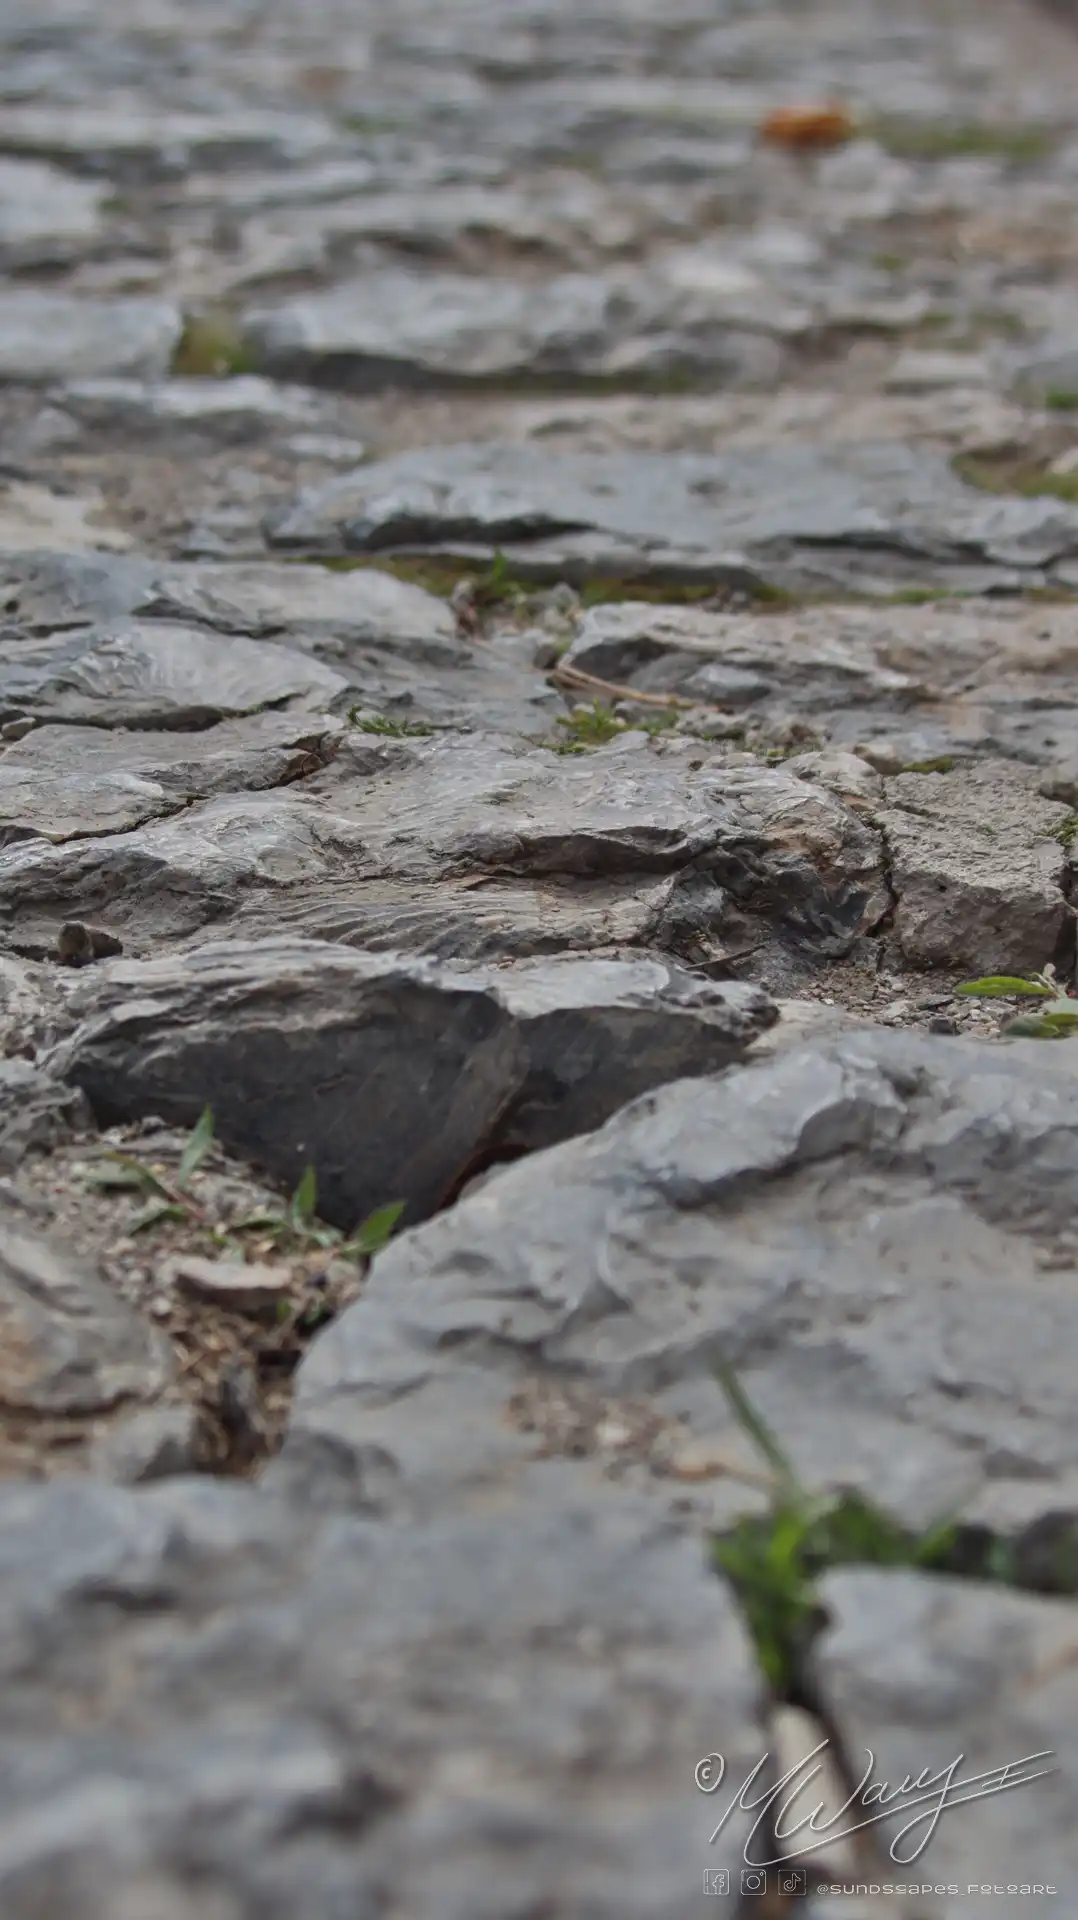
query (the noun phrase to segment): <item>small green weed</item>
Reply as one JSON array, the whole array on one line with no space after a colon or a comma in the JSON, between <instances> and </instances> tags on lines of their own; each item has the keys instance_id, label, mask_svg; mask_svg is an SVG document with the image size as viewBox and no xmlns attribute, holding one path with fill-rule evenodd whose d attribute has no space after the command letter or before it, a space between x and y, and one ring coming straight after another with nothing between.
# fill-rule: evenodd
<instances>
[{"instance_id":1,"label":"small green weed","mask_svg":"<svg viewBox=\"0 0 1078 1920\"><path fill-rule=\"evenodd\" d=\"M358 1259L372 1256L387 1244L405 1207L402 1200L376 1210L347 1235L317 1220L317 1178L313 1165L306 1168L284 1211L264 1211L222 1225L212 1222L207 1211L189 1191L191 1181L215 1141L213 1110L207 1105L185 1143L174 1180L168 1180L160 1167L151 1167L133 1155L116 1152L105 1155L106 1164L88 1174L90 1184L103 1190L144 1192L151 1197L149 1206L131 1222L128 1231L135 1234L168 1220L189 1222L209 1232L216 1243L226 1245L238 1235L256 1231L300 1249L311 1245L333 1250L339 1257Z\"/></svg>"},{"instance_id":2,"label":"small green weed","mask_svg":"<svg viewBox=\"0 0 1078 1920\"><path fill-rule=\"evenodd\" d=\"M957 158L998 158L1011 165L1030 165L1047 158L1056 143L1056 135L1042 127L1029 126L1019 127L977 122L947 124L896 120L882 120L870 129L879 144L896 157L918 161L939 162Z\"/></svg>"},{"instance_id":3,"label":"small green weed","mask_svg":"<svg viewBox=\"0 0 1078 1920\"><path fill-rule=\"evenodd\" d=\"M562 754L583 752L606 743L625 730L625 723L596 699L591 708L582 706L575 708L570 714L558 716L557 725L563 729L566 737L563 741L555 744L554 750Z\"/></svg>"},{"instance_id":4,"label":"small green weed","mask_svg":"<svg viewBox=\"0 0 1078 1920\"><path fill-rule=\"evenodd\" d=\"M1021 1014L1005 1023L1001 1031L1005 1036L1052 1040L1066 1038L1078 1032L1078 1001L1061 991L1052 966L1028 979L1015 976L988 976L958 987L957 992L968 997L991 999L1034 999L1043 1003L1038 1013Z\"/></svg>"},{"instance_id":5,"label":"small green weed","mask_svg":"<svg viewBox=\"0 0 1078 1920\"><path fill-rule=\"evenodd\" d=\"M237 1223L233 1231L256 1230L279 1240L314 1245L330 1250L338 1257L356 1259L370 1257L385 1248L404 1210L404 1201L394 1202L377 1210L366 1218L348 1235L319 1221L317 1217L317 1177L315 1167L307 1165L283 1213L267 1212L249 1216Z\"/></svg>"},{"instance_id":6,"label":"small green weed","mask_svg":"<svg viewBox=\"0 0 1078 1920\"><path fill-rule=\"evenodd\" d=\"M153 1197L148 1205L130 1224L129 1230L133 1235L168 1220L204 1219L204 1211L187 1190L191 1179L213 1144L214 1124L212 1109L207 1105L183 1148L175 1181L170 1183L162 1174L134 1156L116 1152L107 1156L108 1164L90 1174L90 1183L100 1189L142 1191Z\"/></svg>"},{"instance_id":7,"label":"small green weed","mask_svg":"<svg viewBox=\"0 0 1078 1920\"><path fill-rule=\"evenodd\" d=\"M946 773L954 769L956 762L954 755L943 755L905 764L901 770L905 773L921 774Z\"/></svg>"},{"instance_id":8,"label":"small green weed","mask_svg":"<svg viewBox=\"0 0 1078 1920\"><path fill-rule=\"evenodd\" d=\"M1044 396L1044 403L1046 408L1053 411L1068 412L1078 410L1078 390L1061 388L1052 388L1047 390Z\"/></svg>"},{"instance_id":9,"label":"small green weed","mask_svg":"<svg viewBox=\"0 0 1078 1920\"><path fill-rule=\"evenodd\" d=\"M741 1605L763 1670L774 1689L785 1698L795 1694L806 1649L821 1619L815 1583L827 1570L848 1565L898 1566L945 1570L954 1559L959 1528L949 1520L919 1535L909 1531L867 1498L853 1491L824 1497L810 1495L801 1485L780 1446L730 1369L720 1364L718 1377L733 1414L768 1464L774 1483L773 1503L765 1514L745 1518L713 1542L714 1561L731 1582Z\"/></svg>"},{"instance_id":10,"label":"small green weed","mask_svg":"<svg viewBox=\"0 0 1078 1920\"><path fill-rule=\"evenodd\" d=\"M998 494L1014 494L1023 497L1054 497L1070 503L1078 502L1078 473L1054 474L1043 465L1028 460L971 455L960 455L953 462L954 472L967 484L981 491Z\"/></svg>"},{"instance_id":11,"label":"small green weed","mask_svg":"<svg viewBox=\"0 0 1078 1920\"><path fill-rule=\"evenodd\" d=\"M349 721L357 730L369 734L395 738L409 738L431 736L436 730L426 723L397 721L386 716L368 714L358 705L351 708L348 715Z\"/></svg>"}]
</instances>

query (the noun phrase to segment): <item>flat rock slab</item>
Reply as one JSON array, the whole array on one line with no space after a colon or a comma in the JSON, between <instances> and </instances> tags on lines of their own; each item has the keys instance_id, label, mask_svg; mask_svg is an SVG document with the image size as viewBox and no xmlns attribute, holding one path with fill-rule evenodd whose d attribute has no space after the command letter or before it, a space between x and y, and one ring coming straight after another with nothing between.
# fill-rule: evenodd
<instances>
[{"instance_id":1,"label":"flat rock slab","mask_svg":"<svg viewBox=\"0 0 1078 1920\"><path fill-rule=\"evenodd\" d=\"M153 381L116 378L73 380L58 388L50 400L85 429L139 436L156 434L173 444L186 433L201 435L220 445L241 443L276 430L315 428L325 423L326 404L303 388L287 387L252 375L219 379L181 378Z\"/></svg>"},{"instance_id":2,"label":"flat rock slab","mask_svg":"<svg viewBox=\"0 0 1078 1920\"><path fill-rule=\"evenodd\" d=\"M250 308L243 316L244 337L260 368L278 376L364 393L389 386L480 385L571 377L618 378L625 382L692 371L733 377L776 375L783 356L768 336L805 334L812 324L812 309L781 298L756 276L717 272L718 286L680 284L673 263L665 275L572 273L536 280L387 269L375 270L344 286L277 305ZM500 219L535 227L535 214L502 197L474 191L426 206L411 222L404 199L307 215L292 235L316 234L322 247L341 237L384 237L394 226L414 246L434 218L434 239L451 239L471 222L496 228ZM594 220L598 210L589 198L584 220Z\"/></svg>"},{"instance_id":3,"label":"flat rock slab","mask_svg":"<svg viewBox=\"0 0 1078 1920\"><path fill-rule=\"evenodd\" d=\"M17 1207L5 1201L0 1228L0 1449L4 1443L5 1417L81 1417L108 1412L125 1400L153 1398L169 1377L164 1343L75 1252L38 1234Z\"/></svg>"},{"instance_id":4,"label":"flat rock slab","mask_svg":"<svg viewBox=\"0 0 1078 1920\"><path fill-rule=\"evenodd\" d=\"M553 951L580 943L591 947L647 937L676 951L684 941L780 948L800 965L810 956L840 957L891 909L878 834L822 786L756 763L732 766L691 739L656 746L634 733L592 752L567 756L505 737L384 740L354 729L340 735L330 764L287 794L222 796L122 836L86 838L65 848L30 844L0 853L0 915L26 952L54 944L59 919L99 919L142 944L264 909L270 889L279 927L363 945L368 924L381 945L424 946L441 929L446 956ZM280 651L269 644L236 640L250 654Z\"/></svg>"},{"instance_id":5,"label":"flat rock slab","mask_svg":"<svg viewBox=\"0 0 1078 1920\"><path fill-rule=\"evenodd\" d=\"M31 160L4 159L0 161L0 259L10 266L39 268L66 264L101 239L104 229L103 205L105 190L101 184L74 178L51 165Z\"/></svg>"},{"instance_id":6,"label":"flat rock slab","mask_svg":"<svg viewBox=\"0 0 1078 1920\"><path fill-rule=\"evenodd\" d=\"M0 1489L0 1900L12 1920L47 1912L181 1914L195 1885L206 1914L276 1913L321 1920L399 1910L451 1920L502 1920L511 1912L587 1914L590 1920L696 1920L704 1866L737 1874L749 1817L738 1813L712 1848L713 1805L693 1785L698 1759L717 1747L744 1778L762 1753L760 1687L736 1608L695 1543L646 1513L545 1505L473 1519L445 1515L420 1531L313 1512L244 1487L186 1478L141 1491L75 1482Z\"/></svg>"},{"instance_id":7,"label":"flat rock slab","mask_svg":"<svg viewBox=\"0 0 1078 1920\"><path fill-rule=\"evenodd\" d=\"M808 1487L857 1486L916 1527L954 1513L1000 1525L1020 1524L1078 1497L1071 1359L1078 1330L1073 1194L1078 1175L1078 1073L1037 1043L983 1044L870 1029L818 1041L715 1077L664 1087L639 1099L596 1132L495 1174L477 1191L379 1256L362 1296L319 1341L299 1371L292 1430L389 1450L399 1467L394 1504L417 1515L490 1499L494 1488L540 1486L557 1473L568 1483L642 1492L667 1505L687 1500L702 1525L751 1509L761 1464L728 1412L713 1373L720 1356L733 1366ZM718 1454L709 1479L699 1473L699 1442Z\"/></svg>"},{"instance_id":8,"label":"flat rock slab","mask_svg":"<svg viewBox=\"0 0 1078 1920\"><path fill-rule=\"evenodd\" d=\"M97 301L44 292L5 289L0 292L0 381L51 384L63 379L116 375L144 378L161 377L168 369L182 333L182 317L177 308L165 302L146 298Z\"/></svg>"},{"instance_id":9,"label":"flat rock slab","mask_svg":"<svg viewBox=\"0 0 1078 1920\"><path fill-rule=\"evenodd\" d=\"M68 162L91 171L122 177L128 172L138 176L155 169L165 174L184 173L194 165L290 163L310 158L332 144L332 131L324 121L309 115L236 110L233 106L223 114L156 111L119 100L103 105L5 105L0 112L0 150L12 154L36 155Z\"/></svg>"},{"instance_id":10,"label":"flat rock slab","mask_svg":"<svg viewBox=\"0 0 1078 1920\"><path fill-rule=\"evenodd\" d=\"M306 942L270 941L204 946L174 962L108 963L71 1005L82 1023L58 1058L59 1075L82 1087L102 1118L159 1114L182 1124L212 1105L220 1137L294 1186L308 1163L316 1167L320 1210L348 1229L376 1208L400 1199L410 1219L421 1218L444 1200L474 1162L586 1130L648 1085L726 1066L778 1017L771 1002L755 987L703 982L661 961L563 961L475 974Z\"/></svg>"},{"instance_id":11,"label":"flat rock slab","mask_svg":"<svg viewBox=\"0 0 1078 1920\"><path fill-rule=\"evenodd\" d=\"M333 645L339 659L357 645L377 646L432 665L451 665L463 656L453 615L444 601L411 583L369 566L340 572L322 567L268 563L192 563L158 564L152 583L131 607L143 614L167 619L202 623L219 631L257 637L281 638L320 649Z\"/></svg>"},{"instance_id":12,"label":"flat rock slab","mask_svg":"<svg viewBox=\"0 0 1078 1920\"><path fill-rule=\"evenodd\" d=\"M266 522L271 545L315 552L445 552L475 560L503 552L509 565L537 577L716 580L808 591L819 587L891 591L915 581L984 592L990 587L1044 584L1053 566L1078 552L1078 510L1051 498L1018 498L981 494L958 479L943 456L900 445L779 446L710 457L690 455L554 455L536 447L495 444L425 449L401 454L309 490Z\"/></svg>"},{"instance_id":13,"label":"flat rock slab","mask_svg":"<svg viewBox=\"0 0 1078 1920\"><path fill-rule=\"evenodd\" d=\"M455 618L444 601L391 573L360 563L345 570L270 561L225 563L210 561L166 561L129 553L120 558L86 557L66 551L14 551L0 555L5 626L31 633L49 633L66 626L90 626L128 616L207 626L221 633L280 640L312 650L333 649L339 658L353 645L374 645L437 665L450 665L465 653L457 638Z\"/></svg>"},{"instance_id":14,"label":"flat rock slab","mask_svg":"<svg viewBox=\"0 0 1078 1920\"><path fill-rule=\"evenodd\" d=\"M937 1884L942 1890L932 1909L944 1920L975 1920L988 1898L1004 1920L1023 1920L1035 1906L1047 1912L1065 1904L1078 1862L1073 1816L1078 1780L1078 1621L1072 1604L922 1575L868 1569L830 1574L821 1586L829 1624L812 1652L812 1679L861 1780L869 1752L875 1781L933 1779L955 1783L938 1821L929 1820L926 1796L900 1795L897 1812L871 1829L891 1880ZM989 1793L961 1783L996 1779L1012 1768L1009 1790Z\"/></svg>"},{"instance_id":15,"label":"flat rock slab","mask_svg":"<svg viewBox=\"0 0 1078 1920\"><path fill-rule=\"evenodd\" d=\"M878 629L848 636L843 632L844 609L821 617L730 615L710 613L694 607L658 606L629 602L589 609L561 660L561 664L648 693L663 693L703 704L762 715L775 711L820 716L824 726L837 707L860 709L881 704L902 709L923 691L919 678L886 665L886 638Z\"/></svg>"},{"instance_id":16,"label":"flat rock slab","mask_svg":"<svg viewBox=\"0 0 1078 1920\"><path fill-rule=\"evenodd\" d=\"M98 727L46 724L0 751L0 845L38 838L57 844L73 839L124 832L153 819L173 814L207 795L278 788L299 779L323 764L343 723L327 718L264 712L206 728L195 736L188 732L113 731Z\"/></svg>"},{"instance_id":17,"label":"flat rock slab","mask_svg":"<svg viewBox=\"0 0 1078 1920\"><path fill-rule=\"evenodd\" d=\"M347 687L343 677L299 652L271 643L256 644L241 637L224 639L197 628L159 622L65 631L41 639L0 641L0 712L6 720L28 715L45 720L95 726L192 729L273 706L324 707Z\"/></svg>"},{"instance_id":18,"label":"flat rock slab","mask_svg":"<svg viewBox=\"0 0 1078 1920\"><path fill-rule=\"evenodd\" d=\"M1003 756L1046 769L1064 799L1078 794L1078 714L1073 704L1074 668L1078 653L1078 609L1073 603L960 598L919 605L810 605L757 613L713 613L697 607L623 603L587 610L563 658L563 663L644 692L715 703L748 728L778 728L792 720L810 728L819 741L859 751L884 773L935 760L961 762Z\"/></svg>"},{"instance_id":19,"label":"flat rock slab","mask_svg":"<svg viewBox=\"0 0 1078 1920\"><path fill-rule=\"evenodd\" d=\"M210 695L253 670L255 689L266 686L265 701L276 701L270 683L284 661L283 647L314 656L325 665L292 663L325 703L433 731L457 728L549 734L564 702L511 646L472 646L458 636L454 617L443 600L392 574L363 566L345 572L276 563L154 562L125 555L113 565L68 554L17 553L0 565L15 666L87 647L96 659L94 635L66 635L71 626L105 627L111 641L133 651L142 672L154 677L194 675L202 693ZM165 703L155 724L205 724L205 702L191 709L192 719L169 721ZM59 717L83 717L87 709L67 692ZM43 635L44 656L26 644L26 634ZM117 692L113 724L129 724ZM260 664L250 640L272 642ZM3 643L0 637L0 690L3 684ZM162 655L175 658L172 668L162 665Z\"/></svg>"}]
</instances>

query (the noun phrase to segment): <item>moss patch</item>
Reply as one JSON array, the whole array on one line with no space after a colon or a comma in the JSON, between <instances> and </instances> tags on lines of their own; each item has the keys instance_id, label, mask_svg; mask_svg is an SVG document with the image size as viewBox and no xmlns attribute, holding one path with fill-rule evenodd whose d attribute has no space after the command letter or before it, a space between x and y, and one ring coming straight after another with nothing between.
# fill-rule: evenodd
<instances>
[{"instance_id":1,"label":"moss patch","mask_svg":"<svg viewBox=\"0 0 1078 1920\"><path fill-rule=\"evenodd\" d=\"M188 317L174 357L172 371L178 377L221 378L255 371L255 359L232 318L222 313Z\"/></svg>"},{"instance_id":2,"label":"moss patch","mask_svg":"<svg viewBox=\"0 0 1078 1920\"><path fill-rule=\"evenodd\" d=\"M1032 497L1049 496L1071 503L1078 502L1078 472L1066 474L1052 473L1044 464L1023 456L958 455L952 463L954 471L966 483L984 492Z\"/></svg>"},{"instance_id":3,"label":"moss patch","mask_svg":"<svg viewBox=\"0 0 1078 1920\"><path fill-rule=\"evenodd\" d=\"M976 122L950 124L884 119L866 130L892 155L914 161L943 161L956 158L996 157L1014 166L1035 164L1049 156L1057 145L1059 136L1051 130L1034 126L1015 126Z\"/></svg>"}]
</instances>

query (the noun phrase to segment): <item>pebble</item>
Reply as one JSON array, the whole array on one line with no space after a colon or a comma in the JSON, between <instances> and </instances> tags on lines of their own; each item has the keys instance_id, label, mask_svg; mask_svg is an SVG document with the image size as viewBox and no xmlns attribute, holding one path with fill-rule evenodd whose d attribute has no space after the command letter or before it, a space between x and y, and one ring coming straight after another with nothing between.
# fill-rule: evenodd
<instances>
[{"instance_id":1,"label":"pebble","mask_svg":"<svg viewBox=\"0 0 1078 1920\"><path fill-rule=\"evenodd\" d=\"M209 1301L239 1311L258 1311L287 1297L292 1284L291 1268L223 1260L213 1260L184 1255L169 1259L164 1265L161 1277L192 1297Z\"/></svg>"}]
</instances>

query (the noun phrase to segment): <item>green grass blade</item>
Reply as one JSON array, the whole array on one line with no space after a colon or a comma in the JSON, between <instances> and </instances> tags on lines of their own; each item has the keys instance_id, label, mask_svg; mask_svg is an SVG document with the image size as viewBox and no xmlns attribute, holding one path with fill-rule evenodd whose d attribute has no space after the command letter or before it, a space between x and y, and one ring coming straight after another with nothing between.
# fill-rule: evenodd
<instances>
[{"instance_id":1,"label":"green grass blade","mask_svg":"<svg viewBox=\"0 0 1078 1920\"><path fill-rule=\"evenodd\" d=\"M771 1468L776 1480L790 1504L800 1507L806 1503L807 1497L777 1439L753 1406L733 1371L724 1360L716 1363L716 1375L733 1414Z\"/></svg>"},{"instance_id":2,"label":"green grass blade","mask_svg":"<svg viewBox=\"0 0 1078 1920\"><path fill-rule=\"evenodd\" d=\"M314 1217L317 1203L317 1177L314 1165L307 1165L290 1201L289 1212L290 1223L296 1231L302 1233L308 1229Z\"/></svg>"},{"instance_id":3,"label":"green grass blade","mask_svg":"<svg viewBox=\"0 0 1078 1920\"><path fill-rule=\"evenodd\" d=\"M214 1140L214 1118L212 1108L207 1104L185 1145L180 1160L176 1185L183 1189L206 1155Z\"/></svg>"},{"instance_id":4,"label":"green grass blade","mask_svg":"<svg viewBox=\"0 0 1078 1920\"><path fill-rule=\"evenodd\" d=\"M343 1253L358 1256L371 1256L382 1250L388 1242L404 1209L404 1201L398 1201L390 1204L370 1214L358 1227L342 1249Z\"/></svg>"},{"instance_id":5,"label":"green grass blade","mask_svg":"<svg viewBox=\"0 0 1078 1920\"><path fill-rule=\"evenodd\" d=\"M973 997L995 998L1020 996L1038 998L1054 998L1057 990L1041 982L1010 976L988 976L956 987L957 994Z\"/></svg>"},{"instance_id":6,"label":"green grass blade","mask_svg":"<svg viewBox=\"0 0 1078 1920\"><path fill-rule=\"evenodd\" d=\"M129 1232L135 1235L167 1220L179 1222L184 1222L188 1218L185 1209L170 1202L154 1202L130 1222Z\"/></svg>"},{"instance_id":7,"label":"green grass blade","mask_svg":"<svg viewBox=\"0 0 1078 1920\"><path fill-rule=\"evenodd\" d=\"M113 1153L108 1156L116 1168L121 1170L127 1177L124 1184L132 1189L137 1188L160 1195L165 1199L171 1198L167 1188L151 1169L133 1157L119 1153Z\"/></svg>"}]
</instances>

